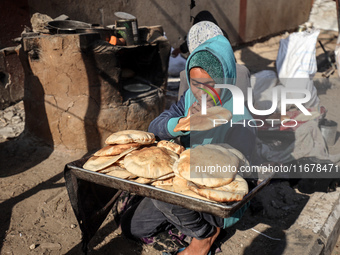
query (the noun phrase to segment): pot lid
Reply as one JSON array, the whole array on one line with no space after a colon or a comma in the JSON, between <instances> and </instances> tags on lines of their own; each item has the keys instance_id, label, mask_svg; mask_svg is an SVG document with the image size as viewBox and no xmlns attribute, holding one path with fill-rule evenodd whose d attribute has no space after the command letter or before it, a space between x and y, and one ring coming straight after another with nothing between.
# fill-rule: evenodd
<instances>
[{"instance_id":1,"label":"pot lid","mask_svg":"<svg viewBox=\"0 0 340 255\"><path fill-rule=\"evenodd\" d=\"M135 84L132 84L126 85L123 87L124 89L130 92L145 92L150 90L151 88L152 87L146 84L138 83Z\"/></svg>"},{"instance_id":2,"label":"pot lid","mask_svg":"<svg viewBox=\"0 0 340 255\"><path fill-rule=\"evenodd\" d=\"M113 13L119 18L125 20L131 20L136 19L136 17L128 13L124 12L117 12Z\"/></svg>"},{"instance_id":3,"label":"pot lid","mask_svg":"<svg viewBox=\"0 0 340 255\"><path fill-rule=\"evenodd\" d=\"M91 28L91 24L79 21L73 20L55 20L57 21L52 21L48 22L48 25L51 27L61 29L69 29L86 28Z\"/></svg>"}]
</instances>

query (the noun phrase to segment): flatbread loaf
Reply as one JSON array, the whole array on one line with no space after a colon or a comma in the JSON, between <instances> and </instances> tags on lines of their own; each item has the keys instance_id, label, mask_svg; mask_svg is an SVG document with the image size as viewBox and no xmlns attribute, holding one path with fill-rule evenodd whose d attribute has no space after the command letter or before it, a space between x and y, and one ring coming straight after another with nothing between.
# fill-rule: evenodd
<instances>
[{"instance_id":1,"label":"flatbread loaf","mask_svg":"<svg viewBox=\"0 0 340 255\"><path fill-rule=\"evenodd\" d=\"M177 168L174 172L178 172L180 176L199 185L210 187L217 187L229 184L234 178L240 165L240 161L239 158L225 148L216 144L207 144L205 145L200 145L194 148L184 151L180 156Z\"/></svg>"},{"instance_id":2,"label":"flatbread loaf","mask_svg":"<svg viewBox=\"0 0 340 255\"><path fill-rule=\"evenodd\" d=\"M153 182L154 180L155 179L140 177L137 178L131 181L134 181L141 184L149 184Z\"/></svg>"},{"instance_id":3,"label":"flatbread loaf","mask_svg":"<svg viewBox=\"0 0 340 255\"><path fill-rule=\"evenodd\" d=\"M172 178L176 175L172 172L167 174L166 174L157 178L157 180L165 180L171 178Z\"/></svg>"},{"instance_id":4,"label":"flatbread loaf","mask_svg":"<svg viewBox=\"0 0 340 255\"><path fill-rule=\"evenodd\" d=\"M155 142L155 137L153 133L143 131L135 130L123 130L125 131L120 131L112 134L106 139L105 143L108 144L125 144L132 143L147 144L151 144Z\"/></svg>"},{"instance_id":5,"label":"flatbread loaf","mask_svg":"<svg viewBox=\"0 0 340 255\"><path fill-rule=\"evenodd\" d=\"M126 169L124 165L124 158L121 158L115 162L114 165L116 165L122 168Z\"/></svg>"},{"instance_id":6,"label":"flatbread loaf","mask_svg":"<svg viewBox=\"0 0 340 255\"><path fill-rule=\"evenodd\" d=\"M156 185L155 187L177 193L191 197L207 201L214 202L216 201L212 201L204 197L203 197L192 191L187 187L186 189L178 190L176 190L175 186L171 185Z\"/></svg>"},{"instance_id":7,"label":"flatbread loaf","mask_svg":"<svg viewBox=\"0 0 340 255\"><path fill-rule=\"evenodd\" d=\"M88 170L97 171L101 170L113 164L121 158L132 151L138 149L136 148L131 148L127 150L119 155L113 156L104 156L100 157L98 156L94 156L90 157L87 161L83 166L83 168Z\"/></svg>"},{"instance_id":8,"label":"flatbread loaf","mask_svg":"<svg viewBox=\"0 0 340 255\"><path fill-rule=\"evenodd\" d=\"M173 178L167 178L169 179L161 180L157 180L151 183L153 184L150 185L157 186L161 186L168 185L172 186L173 182Z\"/></svg>"},{"instance_id":9,"label":"flatbread loaf","mask_svg":"<svg viewBox=\"0 0 340 255\"><path fill-rule=\"evenodd\" d=\"M140 177L156 179L169 173L173 172L172 168L174 163L178 158L177 154L171 151L164 148L156 147L149 147L136 151L128 155L124 159L124 165L128 171Z\"/></svg>"},{"instance_id":10,"label":"flatbread loaf","mask_svg":"<svg viewBox=\"0 0 340 255\"><path fill-rule=\"evenodd\" d=\"M179 176L175 176L173 179L173 184L172 182L174 192L181 193L181 192L189 189L187 185L187 180Z\"/></svg>"},{"instance_id":11,"label":"flatbread loaf","mask_svg":"<svg viewBox=\"0 0 340 255\"><path fill-rule=\"evenodd\" d=\"M240 162L240 165L249 166L249 163L246 157L238 150L234 148L228 144L224 143L225 144L218 144L218 145L223 147L230 151L232 153L239 158Z\"/></svg>"},{"instance_id":12,"label":"flatbread loaf","mask_svg":"<svg viewBox=\"0 0 340 255\"><path fill-rule=\"evenodd\" d=\"M94 153L94 156L113 156L118 155L127 150L131 148L137 148L141 146L139 143L130 143L128 144L122 144L112 145L108 145Z\"/></svg>"},{"instance_id":13,"label":"flatbread loaf","mask_svg":"<svg viewBox=\"0 0 340 255\"><path fill-rule=\"evenodd\" d=\"M152 186L155 182L155 185L171 185L172 183L172 179L174 176L174 174L172 173L168 174L167 174L156 179L150 178L139 177L132 181L134 181L138 183L144 184L148 184L152 183ZM134 176L136 175L130 174Z\"/></svg>"},{"instance_id":14,"label":"flatbread loaf","mask_svg":"<svg viewBox=\"0 0 340 255\"><path fill-rule=\"evenodd\" d=\"M178 166L179 162L180 158L180 156L176 161L173 166L173 171L176 176L181 176L179 175Z\"/></svg>"},{"instance_id":15,"label":"flatbread loaf","mask_svg":"<svg viewBox=\"0 0 340 255\"><path fill-rule=\"evenodd\" d=\"M211 200L206 198L206 197L201 196L198 194L189 189L179 192L178 193L188 196L199 199L207 201L213 202L215 202Z\"/></svg>"},{"instance_id":16,"label":"flatbread loaf","mask_svg":"<svg viewBox=\"0 0 340 255\"><path fill-rule=\"evenodd\" d=\"M117 178L127 179L134 175L133 174L129 172L125 169L114 166L111 171L107 172L106 174L110 176L119 177Z\"/></svg>"},{"instance_id":17,"label":"flatbread loaf","mask_svg":"<svg viewBox=\"0 0 340 255\"><path fill-rule=\"evenodd\" d=\"M190 118L194 115L192 115L179 119L182 121L176 125L173 131L175 132L184 131L190 131Z\"/></svg>"},{"instance_id":18,"label":"flatbread loaf","mask_svg":"<svg viewBox=\"0 0 340 255\"><path fill-rule=\"evenodd\" d=\"M160 187L177 193L181 193L184 191L188 191L189 189L187 185L187 180L184 179L184 178L177 176L175 176L175 177L168 180L162 182L158 181L153 182L152 185L156 187Z\"/></svg>"},{"instance_id":19,"label":"flatbread loaf","mask_svg":"<svg viewBox=\"0 0 340 255\"><path fill-rule=\"evenodd\" d=\"M180 145L169 141L163 140L162 140L157 143L157 147L163 147L174 152L179 155L186 149L184 147Z\"/></svg>"},{"instance_id":20,"label":"flatbread loaf","mask_svg":"<svg viewBox=\"0 0 340 255\"><path fill-rule=\"evenodd\" d=\"M163 189L166 190L173 192L174 190L173 191L173 186L171 185L152 185L155 186L157 188Z\"/></svg>"},{"instance_id":21,"label":"flatbread loaf","mask_svg":"<svg viewBox=\"0 0 340 255\"><path fill-rule=\"evenodd\" d=\"M232 113L228 110L220 106L216 106L207 109L207 114L203 115L199 112L190 116L186 117L180 121L182 123L178 123L174 129L174 132L183 131L200 131L209 130L226 123L226 121L229 121L232 117ZM221 121L217 121L217 122L214 120L223 120Z\"/></svg>"},{"instance_id":22,"label":"flatbread loaf","mask_svg":"<svg viewBox=\"0 0 340 255\"><path fill-rule=\"evenodd\" d=\"M126 169L119 166L114 163L114 164L108 167L98 171L100 173L106 174L112 171L117 171L115 170L119 171L126 170Z\"/></svg>"},{"instance_id":23,"label":"flatbread loaf","mask_svg":"<svg viewBox=\"0 0 340 255\"><path fill-rule=\"evenodd\" d=\"M246 181L239 175L236 175L235 179L230 183L221 187L215 188L201 188L192 182L188 182L188 185L189 189L201 196L217 202L230 202L241 201L243 198L248 192L248 185Z\"/></svg>"}]
</instances>

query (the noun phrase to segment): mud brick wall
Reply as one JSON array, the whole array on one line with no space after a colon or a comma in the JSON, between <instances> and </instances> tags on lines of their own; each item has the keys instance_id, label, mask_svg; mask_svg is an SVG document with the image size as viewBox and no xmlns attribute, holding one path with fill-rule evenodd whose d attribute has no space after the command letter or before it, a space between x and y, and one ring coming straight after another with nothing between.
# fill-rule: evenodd
<instances>
[{"instance_id":1,"label":"mud brick wall","mask_svg":"<svg viewBox=\"0 0 340 255\"><path fill-rule=\"evenodd\" d=\"M96 34L74 34L72 35L45 35L23 38L23 46L19 53L25 72L25 87L24 102L26 118L25 130L54 146L62 146L71 150L80 150L91 151L103 147L105 139L113 132L129 129L147 130L149 123L163 111L165 97L164 93L167 79L166 72L168 66L157 65L165 72L156 73L155 77L163 76L163 80L159 83L157 88L135 97L125 98L120 80L121 70L122 48L112 46L103 41L99 41ZM155 47L156 54L160 52L159 48L166 49L164 56L158 56L158 61L163 58L168 59L170 52L170 44L163 40L161 48L157 43L145 47Z\"/></svg>"}]
</instances>

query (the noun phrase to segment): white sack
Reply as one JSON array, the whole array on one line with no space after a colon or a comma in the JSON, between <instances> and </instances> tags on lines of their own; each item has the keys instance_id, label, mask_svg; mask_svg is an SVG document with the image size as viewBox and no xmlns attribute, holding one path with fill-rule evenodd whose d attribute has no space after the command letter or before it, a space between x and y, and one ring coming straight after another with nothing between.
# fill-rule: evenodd
<instances>
[{"instance_id":1,"label":"white sack","mask_svg":"<svg viewBox=\"0 0 340 255\"><path fill-rule=\"evenodd\" d=\"M306 107L315 107L319 104L319 99L317 96L317 92L312 79L317 71L316 52L316 43L320 31L313 29L314 30L293 33L285 39L280 39L280 45L276 62L278 76L281 84L288 89L307 89L311 94L311 99L303 105ZM289 98L304 98L304 93L292 93L287 96Z\"/></svg>"}]
</instances>

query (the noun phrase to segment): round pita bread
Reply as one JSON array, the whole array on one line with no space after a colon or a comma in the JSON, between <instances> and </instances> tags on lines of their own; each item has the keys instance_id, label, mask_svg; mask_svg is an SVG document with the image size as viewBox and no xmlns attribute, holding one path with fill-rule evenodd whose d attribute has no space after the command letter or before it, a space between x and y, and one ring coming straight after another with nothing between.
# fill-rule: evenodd
<instances>
[{"instance_id":1,"label":"round pita bread","mask_svg":"<svg viewBox=\"0 0 340 255\"><path fill-rule=\"evenodd\" d=\"M122 168L118 166L109 166L109 167L104 169L100 172L106 172L104 173L110 176L119 177L117 178L127 179L134 175L133 174L129 172L125 169Z\"/></svg>"},{"instance_id":2,"label":"round pita bread","mask_svg":"<svg viewBox=\"0 0 340 255\"><path fill-rule=\"evenodd\" d=\"M192 182L188 182L188 185L189 189L201 196L217 202L230 202L241 201L243 198L248 192L248 185L246 181L239 175L236 175L235 179L230 183L221 187L215 188L201 188L196 185Z\"/></svg>"},{"instance_id":3,"label":"round pita bread","mask_svg":"<svg viewBox=\"0 0 340 255\"><path fill-rule=\"evenodd\" d=\"M187 185L187 180L179 176L175 176L173 179L173 188L174 192L181 193L181 192L189 189Z\"/></svg>"},{"instance_id":4,"label":"round pita bread","mask_svg":"<svg viewBox=\"0 0 340 255\"><path fill-rule=\"evenodd\" d=\"M230 183L234 178L240 165L240 161L237 156L236 156L225 148L216 144L208 144L204 145L200 145L194 148L184 151L180 156L176 170L174 170L175 174L178 170L179 175L188 180L200 185L208 187L219 187Z\"/></svg>"},{"instance_id":5,"label":"round pita bread","mask_svg":"<svg viewBox=\"0 0 340 255\"><path fill-rule=\"evenodd\" d=\"M134 181L141 184L149 184L153 182L155 180L153 179L141 177L139 177L131 181Z\"/></svg>"},{"instance_id":6,"label":"round pita bread","mask_svg":"<svg viewBox=\"0 0 340 255\"><path fill-rule=\"evenodd\" d=\"M134 181L138 183L145 184L153 183L152 184L152 186L155 182L155 185L168 185L172 184L172 180L175 174L171 173L158 178L158 179L149 178L139 177L133 180ZM136 175L131 174L132 176L136 176L137 177Z\"/></svg>"},{"instance_id":7,"label":"round pita bread","mask_svg":"<svg viewBox=\"0 0 340 255\"><path fill-rule=\"evenodd\" d=\"M212 200L206 198L206 197L201 196L198 194L194 192L189 189L185 190L182 191L177 193L179 193L187 196L188 196L199 199L207 201L213 202L215 201L210 201Z\"/></svg>"},{"instance_id":8,"label":"round pita bread","mask_svg":"<svg viewBox=\"0 0 340 255\"><path fill-rule=\"evenodd\" d=\"M122 168L126 169L124 165L124 158L121 158L115 162L114 165L116 165Z\"/></svg>"},{"instance_id":9,"label":"round pita bread","mask_svg":"<svg viewBox=\"0 0 340 255\"><path fill-rule=\"evenodd\" d=\"M216 106L207 109L207 114L203 115L199 112L190 116L186 117L180 121L182 123L178 123L174 129L174 132L183 131L200 131L209 130L226 123L232 118L232 113L228 110L220 106ZM214 121L216 120L221 120L219 121Z\"/></svg>"},{"instance_id":10,"label":"round pita bread","mask_svg":"<svg viewBox=\"0 0 340 255\"><path fill-rule=\"evenodd\" d=\"M226 144L218 144L218 145L223 147L225 148L239 158L240 162L240 167L241 165L248 166L249 166L249 163L246 157L238 150L234 148L228 144L224 143Z\"/></svg>"},{"instance_id":11,"label":"round pita bread","mask_svg":"<svg viewBox=\"0 0 340 255\"><path fill-rule=\"evenodd\" d=\"M95 156L90 157L87 161L83 166L83 168L87 170L98 171L103 169L111 165L116 162L119 158L121 156L117 155L119 156L105 156L101 157Z\"/></svg>"},{"instance_id":12,"label":"round pita bread","mask_svg":"<svg viewBox=\"0 0 340 255\"><path fill-rule=\"evenodd\" d=\"M150 185L157 186L168 186L168 185L172 186L173 182L173 178L174 177L162 180L157 180L151 183L153 184Z\"/></svg>"},{"instance_id":13,"label":"round pita bread","mask_svg":"<svg viewBox=\"0 0 340 255\"><path fill-rule=\"evenodd\" d=\"M98 171L103 169L113 164L123 157L127 154L137 149L138 148L131 148L118 155L114 156L105 156L101 157L93 156L87 160L83 166L83 168L89 170L94 171Z\"/></svg>"},{"instance_id":14,"label":"round pita bread","mask_svg":"<svg viewBox=\"0 0 340 255\"><path fill-rule=\"evenodd\" d=\"M165 140L162 140L157 143L157 147L163 147L169 150L174 152L179 155L186 149L182 146L178 144Z\"/></svg>"},{"instance_id":15,"label":"round pita bread","mask_svg":"<svg viewBox=\"0 0 340 255\"><path fill-rule=\"evenodd\" d=\"M94 153L94 156L113 156L118 155L131 148L137 148L141 146L139 143L131 143L127 144L122 144L112 145L108 145Z\"/></svg>"},{"instance_id":16,"label":"round pita bread","mask_svg":"<svg viewBox=\"0 0 340 255\"><path fill-rule=\"evenodd\" d=\"M171 151L164 148L154 147L149 147L136 151L128 155L124 159L124 165L128 171L138 176L146 178L151 178L155 179L170 173L173 172L172 168L174 163L178 158L177 154Z\"/></svg>"},{"instance_id":17,"label":"round pita bread","mask_svg":"<svg viewBox=\"0 0 340 255\"><path fill-rule=\"evenodd\" d=\"M113 156L101 156L103 157L94 156L90 157L87 161L83 166L83 168L88 170L97 171L101 170L113 164L119 160L121 158L132 151L138 149L136 148L131 148L127 150L119 155Z\"/></svg>"},{"instance_id":18,"label":"round pita bread","mask_svg":"<svg viewBox=\"0 0 340 255\"><path fill-rule=\"evenodd\" d=\"M173 192L174 190L173 191L173 186L171 185L153 185L154 187L166 190Z\"/></svg>"},{"instance_id":19,"label":"round pita bread","mask_svg":"<svg viewBox=\"0 0 340 255\"><path fill-rule=\"evenodd\" d=\"M171 185L155 185L155 187L177 193L191 197L207 201L214 202L216 201L212 201L204 197L203 197L192 191L187 187L186 189L176 190L175 186Z\"/></svg>"},{"instance_id":20,"label":"round pita bread","mask_svg":"<svg viewBox=\"0 0 340 255\"><path fill-rule=\"evenodd\" d=\"M157 178L157 180L165 180L171 178L172 178L176 175L172 172L167 174L166 174Z\"/></svg>"},{"instance_id":21,"label":"round pita bread","mask_svg":"<svg viewBox=\"0 0 340 255\"><path fill-rule=\"evenodd\" d=\"M173 171L176 176L181 176L179 175L178 166L179 162L180 158L180 156L176 161L173 166Z\"/></svg>"},{"instance_id":22,"label":"round pita bread","mask_svg":"<svg viewBox=\"0 0 340 255\"><path fill-rule=\"evenodd\" d=\"M114 163L114 164L108 167L98 171L100 173L106 174L112 171L119 171L126 170L126 169L119 166Z\"/></svg>"},{"instance_id":23,"label":"round pita bread","mask_svg":"<svg viewBox=\"0 0 340 255\"><path fill-rule=\"evenodd\" d=\"M106 139L105 143L108 144L125 144L132 143L147 144L151 144L155 142L155 137L153 133L143 131L135 130L123 130L125 131L120 131L112 134Z\"/></svg>"},{"instance_id":24,"label":"round pita bread","mask_svg":"<svg viewBox=\"0 0 340 255\"><path fill-rule=\"evenodd\" d=\"M126 168L124 166L123 161L124 163L124 158L120 158L120 159L116 161L116 162L109 166L105 168L98 171L98 172L102 173L106 173L111 171L114 170L126 170Z\"/></svg>"},{"instance_id":25,"label":"round pita bread","mask_svg":"<svg viewBox=\"0 0 340 255\"><path fill-rule=\"evenodd\" d=\"M179 119L182 121L176 125L173 131L175 132L184 131L190 131L190 119L193 115L189 116Z\"/></svg>"}]
</instances>

